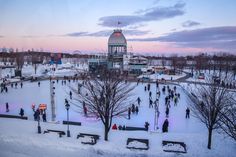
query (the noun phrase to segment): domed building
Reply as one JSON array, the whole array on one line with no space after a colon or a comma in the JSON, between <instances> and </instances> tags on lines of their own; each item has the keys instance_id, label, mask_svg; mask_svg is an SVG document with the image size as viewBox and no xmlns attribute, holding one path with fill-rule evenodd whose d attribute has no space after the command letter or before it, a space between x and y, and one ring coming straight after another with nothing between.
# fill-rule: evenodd
<instances>
[{"instance_id":1,"label":"domed building","mask_svg":"<svg viewBox=\"0 0 236 157\"><path fill-rule=\"evenodd\" d=\"M118 70L122 72L124 74L140 74L142 73L141 69L146 67L148 63L146 58L134 56L131 52L127 53L127 41L125 37L120 29L117 29L113 31L108 40L108 55L105 56L103 55L94 56L88 60L89 66L89 71L94 74L99 74L102 69L107 68L113 70Z\"/></svg>"},{"instance_id":2,"label":"domed building","mask_svg":"<svg viewBox=\"0 0 236 157\"><path fill-rule=\"evenodd\" d=\"M114 31L110 36L108 40L108 55L122 55L127 53L127 42L125 37L122 32L122 30L114 30Z\"/></svg>"},{"instance_id":3,"label":"domed building","mask_svg":"<svg viewBox=\"0 0 236 157\"><path fill-rule=\"evenodd\" d=\"M111 69L123 69L123 55L127 54L127 42L125 37L120 29L116 29L110 36L108 40L108 67Z\"/></svg>"}]
</instances>

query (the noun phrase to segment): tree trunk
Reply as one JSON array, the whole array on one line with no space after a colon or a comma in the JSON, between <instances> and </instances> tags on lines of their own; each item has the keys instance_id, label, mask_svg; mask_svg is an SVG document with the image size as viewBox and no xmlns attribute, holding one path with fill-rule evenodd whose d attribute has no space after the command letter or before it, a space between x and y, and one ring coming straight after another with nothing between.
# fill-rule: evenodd
<instances>
[{"instance_id":1,"label":"tree trunk","mask_svg":"<svg viewBox=\"0 0 236 157\"><path fill-rule=\"evenodd\" d=\"M34 66L35 73L36 75L36 69L37 71L36 63Z\"/></svg>"},{"instance_id":2,"label":"tree trunk","mask_svg":"<svg viewBox=\"0 0 236 157\"><path fill-rule=\"evenodd\" d=\"M212 137L212 130L213 132L212 128L209 128L208 131L208 144L207 148L210 149L211 149Z\"/></svg>"},{"instance_id":3,"label":"tree trunk","mask_svg":"<svg viewBox=\"0 0 236 157\"><path fill-rule=\"evenodd\" d=\"M104 134L104 140L107 141L108 141L108 135L109 129L108 128L108 124L105 124L104 127L105 127Z\"/></svg>"}]
</instances>

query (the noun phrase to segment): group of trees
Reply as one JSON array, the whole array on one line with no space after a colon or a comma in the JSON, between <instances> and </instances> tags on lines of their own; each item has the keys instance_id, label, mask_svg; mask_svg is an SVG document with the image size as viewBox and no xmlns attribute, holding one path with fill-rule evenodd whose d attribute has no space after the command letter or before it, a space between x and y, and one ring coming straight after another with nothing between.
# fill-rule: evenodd
<instances>
[{"instance_id":1,"label":"group of trees","mask_svg":"<svg viewBox=\"0 0 236 157\"><path fill-rule=\"evenodd\" d=\"M212 78L209 78L208 81L211 85L207 86L208 85L198 85L193 87L195 88L190 89L189 97L191 109L193 112L195 117L199 119L206 126L208 130L208 146L207 144L208 149L211 149L212 137L213 130L223 131L225 133L231 137L235 140L236 140L236 105L236 101L235 99L236 93L231 91L226 88L223 87L218 84L216 84ZM226 83L231 81L231 79L225 79Z\"/></svg>"},{"instance_id":2,"label":"group of trees","mask_svg":"<svg viewBox=\"0 0 236 157\"><path fill-rule=\"evenodd\" d=\"M205 73L208 69L209 74L211 70L215 72L217 71L215 70L219 71L219 76L221 76L222 72L226 72L225 73L227 77L229 71L231 71L236 77L236 64L235 59L236 61L236 56L234 55L224 53L216 55L209 55L202 53L201 54L194 56L182 56L172 55L168 57L166 56L157 57L151 56L146 57L151 61L153 61L149 63L157 63L159 64L154 64L152 65L166 66L170 66L175 72L177 68L179 70L187 69L191 69L199 72L205 71ZM160 62L153 62L156 60L160 60Z\"/></svg>"}]
</instances>

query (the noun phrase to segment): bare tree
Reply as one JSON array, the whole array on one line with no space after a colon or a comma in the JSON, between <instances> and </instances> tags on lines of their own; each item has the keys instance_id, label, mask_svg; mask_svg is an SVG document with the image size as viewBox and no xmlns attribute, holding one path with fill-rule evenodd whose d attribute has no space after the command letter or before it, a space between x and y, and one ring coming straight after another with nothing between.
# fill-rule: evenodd
<instances>
[{"instance_id":1,"label":"bare tree","mask_svg":"<svg viewBox=\"0 0 236 157\"><path fill-rule=\"evenodd\" d=\"M34 66L34 70L35 74L36 74L38 66L38 65L43 63L43 56L37 53L38 54L33 54L32 57L31 61Z\"/></svg>"},{"instance_id":2,"label":"bare tree","mask_svg":"<svg viewBox=\"0 0 236 157\"><path fill-rule=\"evenodd\" d=\"M232 95L226 88L222 87L218 84L214 83L213 79L209 78L207 82L213 84L208 86L206 85L199 85L194 88L195 89L190 89L189 97L191 110L193 111L195 117L199 119L206 126L208 130L208 144L206 148L211 149L212 138L212 134L213 130L218 129L219 129L220 125L219 126L222 115L222 113L225 113L225 109L229 107L231 102L232 96Z\"/></svg>"},{"instance_id":3,"label":"bare tree","mask_svg":"<svg viewBox=\"0 0 236 157\"><path fill-rule=\"evenodd\" d=\"M236 113L235 115L236 111L236 100L232 99L230 106L227 107L221 115L220 124L220 128L229 136L235 140L236 140Z\"/></svg>"},{"instance_id":4,"label":"bare tree","mask_svg":"<svg viewBox=\"0 0 236 157\"><path fill-rule=\"evenodd\" d=\"M21 70L24 64L24 54L22 53L16 53L14 54L15 56L15 61L17 66L17 70Z\"/></svg>"},{"instance_id":5,"label":"bare tree","mask_svg":"<svg viewBox=\"0 0 236 157\"><path fill-rule=\"evenodd\" d=\"M108 141L108 134L111 127L113 118L119 116L125 116L126 114L131 101L131 92L134 88L134 86L132 86L128 83L123 81L120 77L119 73L106 70L104 70L100 76L102 76L99 78L87 79L84 84L80 93L77 92L77 89L72 89L72 90L75 94L76 92L78 97L74 99L75 101L80 103L80 105L75 105L78 104L79 103L75 103L73 104L82 109L83 109L83 103L86 104L87 110L87 114L97 116L102 122L104 126L104 140Z\"/></svg>"}]
</instances>

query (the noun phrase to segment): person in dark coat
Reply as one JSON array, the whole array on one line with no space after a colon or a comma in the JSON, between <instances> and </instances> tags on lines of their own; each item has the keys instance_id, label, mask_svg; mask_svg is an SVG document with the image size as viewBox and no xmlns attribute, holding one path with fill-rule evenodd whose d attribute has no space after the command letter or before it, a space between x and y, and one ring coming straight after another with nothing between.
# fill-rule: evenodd
<instances>
[{"instance_id":1,"label":"person in dark coat","mask_svg":"<svg viewBox=\"0 0 236 157\"><path fill-rule=\"evenodd\" d=\"M132 113L135 113L135 105L133 103L131 109Z\"/></svg>"},{"instance_id":2,"label":"person in dark coat","mask_svg":"<svg viewBox=\"0 0 236 157\"><path fill-rule=\"evenodd\" d=\"M137 98L138 103L139 107L140 105L141 100L140 97Z\"/></svg>"},{"instance_id":3,"label":"person in dark coat","mask_svg":"<svg viewBox=\"0 0 236 157\"><path fill-rule=\"evenodd\" d=\"M162 91L165 95L165 86L163 86Z\"/></svg>"},{"instance_id":4,"label":"person in dark coat","mask_svg":"<svg viewBox=\"0 0 236 157\"><path fill-rule=\"evenodd\" d=\"M44 122L48 121L46 119L46 112L45 109L42 116L43 122Z\"/></svg>"},{"instance_id":5,"label":"person in dark coat","mask_svg":"<svg viewBox=\"0 0 236 157\"><path fill-rule=\"evenodd\" d=\"M153 103L152 99L149 99L149 108L151 108L152 107L153 109Z\"/></svg>"},{"instance_id":6,"label":"person in dark coat","mask_svg":"<svg viewBox=\"0 0 236 157\"><path fill-rule=\"evenodd\" d=\"M120 124L118 127L119 130L122 130L122 126Z\"/></svg>"},{"instance_id":7,"label":"person in dark coat","mask_svg":"<svg viewBox=\"0 0 236 157\"><path fill-rule=\"evenodd\" d=\"M147 122L145 122L145 126L144 124L146 131L148 131L149 127L150 124Z\"/></svg>"},{"instance_id":8,"label":"person in dark coat","mask_svg":"<svg viewBox=\"0 0 236 157\"><path fill-rule=\"evenodd\" d=\"M144 88L145 92L147 89L146 85Z\"/></svg>"},{"instance_id":9,"label":"person in dark coat","mask_svg":"<svg viewBox=\"0 0 236 157\"><path fill-rule=\"evenodd\" d=\"M17 84L18 85L16 81L15 86L15 88L17 88Z\"/></svg>"},{"instance_id":10,"label":"person in dark coat","mask_svg":"<svg viewBox=\"0 0 236 157\"><path fill-rule=\"evenodd\" d=\"M38 87L40 87L40 82L38 82Z\"/></svg>"},{"instance_id":11,"label":"person in dark coat","mask_svg":"<svg viewBox=\"0 0 236 157\"><path fill-rule=\"evenodd\" d=\"M165 110L166 116L167 118L169 115L169 109L170 108L166 107L166 112Z\"/></svg>"},{"instance_id":12,"label":"person in dark coat","mask_svg":"<svg viewBox=\"0 0 236 157\"><path fill-rule=\"evenodd\" d=\"M122 130L126 130L126 127L127 126L123 125Z\"/></svg>"},{"instance_id":13,"label":"person in dark coat","mask_svg":"<svg viewBox=\"0 0 236 157\"><path fill-rule=\"evenodd\" d=\"M148 82L148 87L147 88L149 92L150 90L150 84Z\"/></svg>"},{"instance_id":14,"label":"person in dark coat","mask_svg":"<svg viewBox=\"0 0 236 157\"><path fill-rule=\"evenodd\" d=\"M190 109L188 107L186 110L186 119L188 119L190 114Z\"/></svg>"},{"instance_id":15,"label":"person in dark coat","mask_svg":"<svg viewBox=\"0 0 236 157\"><path fill-rule=\"evenodd\" d=\"M23 83L21 81L20 85L22 89L23 86Z\"/></svg>"},{"instance_id":16,"label":"person in dark coat","mask_svg":"<svg viewBox=\"0 0 236 157\"><path fill-rule=\"evenodd\" d=\"M128 111L128 119L130 119L131 109L129 106Z\"/></svg>"},{"instance_id":17,"label":"person in dark coat","mask_svg":"<svg viewBox=\"0 0 236 157\"><path fill-rule=\"evenodd\" d=\"M138 106L136 106L135 109L135 113L138 114L139 110Z\"/></svg>"},{"instance_id":18,"label":"person in dark coat","mask_svg":"<svg viewBox=\"0 0 236 157\"><path fill-rule=\"evenodd\" d=\"M166 119L163 124L162 127L162 131L163 133L168 132L168 128L169 124L168 119Z\"/></svg>"},{"instance_id":19,"label":"person in dark coat","mask_svg":"<svg viewBox=\"0 0 236 157\"><path fill-rule=\"evenodd\" d=\"M9 112L9 105L7 101L6 106L6 112Z\"/></svg>"},{"instance_id":20,"label":"person in dark coat","mask_svg":"<svg viewBox=\"0 0 236 157\"><path fill-rule=\"evenodd\" d=\"M5 88L5 92L7 93L8 92L8 88L6 86Z\"/></svg>"},{"instance_id":21,"label":"person in dark coat","mask_svg":"<svg viewBox=\"0 0 236 157\"><path fill-rule=\"evenodd\" d=\"M149 97L151 97L152 96L152 92L150 91L149 93Z\"/></svg>"},{"instance_id":22,"label":"person in dark coat","mask_svg":"<svg viewBox=\"0 0 236 157\"><path fill-rule=\"evenodd\" d=\"M20 115L22 118L24 115L24 111L22 107L20 110L19 116Z\"/></svg>"},{"instance_id":23,"label":"person in dark coat","mask_svg":"<svg viewBox=\"0 0 236 157\"><path fill-rule=\"evenodd\" d=\"M70 90L69 96L70 94L70 99L72 99L72 92Z\"/></svg>"},{"instance_id":24,"label":"person in dark coat","mask_svg":"<svg viewBox=\"0 0 236 157\"><path fill-rule=\"evenodd\" d=\"M165 98L165 106L167 104L169 97L167 95Z\"/></svg>"},{"instance_id":25,"label":"person in dark coat","mask_svg":"<svg viewBox=\"0 0 236 157\"><path fill-rule=\"evenodd\" d=\"M34 120L37 121L38 118L37 111L34 111L34 115L32 116L34 116Z\"/></svg>"},{"instance_id":26,"label":"person in dark coat","mask_svg":"<svg viewBox=\"0 0 236 157\"><path fill-rule=\"evenodd\" d=\"M87 108L85 102L83 100L83 111L85 116L87 116Z\"/></svg>"},{"instance_id":27,"label":"person in dark coat","mask_svg":"<svg viewBox=\"0 0 236 157\"><path fill-rule=\"evenodd\" d=\"M35 120L36 121L40 121L40 110L38 108L35 112L34 116Z\"/></svg>"}]
</instances>

